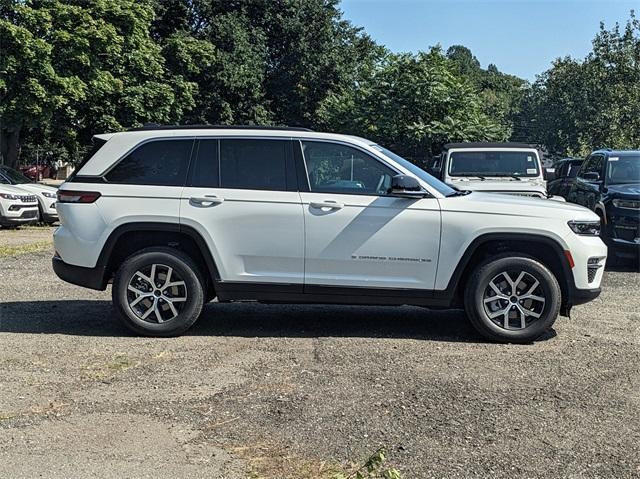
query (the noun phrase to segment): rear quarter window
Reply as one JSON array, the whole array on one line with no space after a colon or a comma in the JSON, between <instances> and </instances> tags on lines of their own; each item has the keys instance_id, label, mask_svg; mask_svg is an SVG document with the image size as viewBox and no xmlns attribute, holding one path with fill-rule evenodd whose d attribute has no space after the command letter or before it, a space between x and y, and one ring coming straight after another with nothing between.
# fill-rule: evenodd
<instances>
[{"instance_id":1,"label":"rear quarter window","mask_svg":"<svg viewBox=\"0 0 640 479\"><path fill-rule=\"evenodd\" d=\"M184 186L194 141L193 139L182 139L180 140L158 140L144 143L131 152L104 176L109 183L166 186Z\"/></svg>"}]
</instances>

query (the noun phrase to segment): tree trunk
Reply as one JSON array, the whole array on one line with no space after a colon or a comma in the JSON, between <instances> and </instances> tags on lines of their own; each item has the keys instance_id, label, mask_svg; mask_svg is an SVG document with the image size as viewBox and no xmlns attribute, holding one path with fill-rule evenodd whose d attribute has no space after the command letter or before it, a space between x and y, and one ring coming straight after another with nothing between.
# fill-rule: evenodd
<instances>
[{"instance_id":1,"label":"tree trunk","mask_svg":"<svg viewBox=\"0 0 640 479\"><path fill-rule=\"evenodd\" d=\"M1 159L0 163L5 162L3 163L12 168L17 168L18 164L19 148L20 128L4 128L0 130L0 155Z\"/></svg>"}]
</instances>

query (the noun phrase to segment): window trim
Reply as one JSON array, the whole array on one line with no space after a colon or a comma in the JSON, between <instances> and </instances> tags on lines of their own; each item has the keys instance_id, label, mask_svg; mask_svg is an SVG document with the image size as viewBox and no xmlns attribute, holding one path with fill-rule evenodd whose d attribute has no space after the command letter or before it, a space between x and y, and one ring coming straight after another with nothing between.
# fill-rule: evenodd
<instances>
[{"instance_id":1,"label":"window trim","mask_svg":"<svg viewBox=\"0 0 640 479\"><path fill-rule=\"evenodd\" d=\"M178 136L172 137L164 137L148 138L137 143L125 153L105 171L100 176L105 184L122 185L148 186L163 187L183 187L187 184L191 167L191 163L193 159L193 153L196 137L192 136ZM131 154L146 144L154 142L169 141L174 141L177 140L192 140L191 150L189 155L185 179L181 185L150 185L134 183L115 183L111 182L107 179L107 175L121 163L125 159Z\"/></svg>"},{"instance_id":2,"label":"window trim","mask_svg":"<svg viewBox=\"0 0 640 479\"><path fill-rule=\"evenodd\" d=\"M295 152L293 144L296 139L288 136L267 136L245 135L232 136L218 135L198 135L194 137L199 146L201 140L213 140L217 141L218 175L218 187L194 186L192 183L192 175L191 170L198 158L197 153L192 155L188 180L185 187L194 188L210 188L251 191L293 192L298 192L298 179L296 174L295 161ZM288 142L289 144L285 160L285 178L286 184L285 189L268 189L240 188L228 187L222 186L221 149L221 140L274 140ZM288 169L293 168L292 173Z\"/></svg>"},{"instance_id":3,"label":"window trim","mask_svg":"<svg viewBox=\"0 0 640 479\"><path fill-rule=\"evenodd\" d=\"M359 151L392 171L397 175L402 175L403 173L393 166L388 164L387 162L361 147L345 141L309 138L297 138L300 150L300 159L302 162L308 188L306 192L320 194L325 194L363 196L386 197L393 197L389 194L363 193L358 193L349 191L341 192L324 192L312 191L311 189L304 151L302 144L304 141L322 143L336 144L349 147Z\"/></svg>"}]
</instances>

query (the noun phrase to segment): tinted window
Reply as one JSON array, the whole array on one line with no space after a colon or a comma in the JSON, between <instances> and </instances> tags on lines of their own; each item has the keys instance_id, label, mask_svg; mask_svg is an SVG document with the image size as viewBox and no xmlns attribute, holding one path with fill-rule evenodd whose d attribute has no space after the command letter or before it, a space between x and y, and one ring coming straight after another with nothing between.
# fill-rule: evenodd
<instances>
[{"instance_id":1,"label":"tinted window","mask_svg":"<svg viewBox=\"0 0 640 479\"><path fill-rule=\"evenodd\" d=\"M286 190L286 172L287 154L290 149L290 140L222 139L220 143L220 183L222 188L270 190Z\"/></svg>"},{"instance_id":2,"label":"tinted window","mask_svg":"<svg viewBox=\"0 0 640 479\"><path fill-rule=\"evenodd\" d=\"M0 182L8 183L13 184L25 184L32 183L32 181L20 172L16 170L12 169L8 167L0 167Z\"/></svg>"},{"instance_id":3,"label":"tinted window","mask_svg":"<svg viewBox=\"0 0 640 479\"><path fill-rule=\"evenodd\" d=\"M145 143L137 148L118 163L106 176L107 181L114 183L146 185L179 186L184 185L193 144L193 140L163 140Z\"/></svg>"},{"instance_id":4,"label":"tinted window","mask_svg":"<svg viewBox=\"0 0 640 479\"><path fill-rule=\"evenodd\" d=\"M449 166L449 172L450 176L492 176L496 177L507 176L539 176L538 165L535 153L531 152L503 151L459 151L450 153Z\"/></svg>"},{"instance_id":5,"label":"tinted window","mask_svg":"<svg viewBox=\"0 0 640 479\"><path fill-rule=\"evenodd\" d=\"M382 195L386 194L391 184L391 179L396 173L376 159L359 150L345 145L323 142L303 141L302 146L307 169L310 188L311 192L328 192L354 194L365 194Z\"/></svg>"},{"instance_id":6,"label":"tinted window","mask_svg":"<svg viewBox=\"0 0 640 479\"><path fill-rule=\"evenodd\" d=\"M567 176L571 178L576 178L577 174L580 169L581 163L570 163L568 166L569 169L567 174L564 175Z\"/></svg>"},{"instance_id":7,"label":"tinted window","mask_svg":"<svg viewBox=\"0 0 640 479\"><path fill-rule=\"evenodd\" d=\"M197 152L192 168L190 184L195 187L219 187L219 164L218 147L219 143L216 138L211 140L200 140L197 145Z\"/></svg>"},{"instance_id":8,"label":"tinted window","mask_svg":"<svg viewBox=\"0 0 640 479\"><path fill-rule=\"evenodd\" d=\"M603 157L598 155L594 156L590 156L583 164L578 177L583 178L586 173L597 173L602 177L602 169Z\"/></svg>"},{"instance_id":9,"label":"tinted window","mask_svg":"<svg viewBox=\"0 0 640 479\"><path fill-rule=\"evenodd\" d=\"M624 156L618 156L610 157L607 166L607 184L621 184L640 183L640 155L626 155Z\"/></svg>"}]
</instances>

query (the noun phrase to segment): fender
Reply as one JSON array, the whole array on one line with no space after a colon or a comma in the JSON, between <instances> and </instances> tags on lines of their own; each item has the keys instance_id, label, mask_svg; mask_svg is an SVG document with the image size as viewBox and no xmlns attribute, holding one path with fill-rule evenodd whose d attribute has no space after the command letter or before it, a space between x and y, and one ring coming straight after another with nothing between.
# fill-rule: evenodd
<instances>
[{"instance_id":1,"label":"fender","mask_svg":"<svg viewBox=\"0 0 640 479\"><path fill-rule=\"evenodd\" d=\"M135 222L122 225L113 230L106 241L104 245L97 261L97 267L107 268L115 246L122 235L131 232L143 231L146 232L163 232L185 234L194 241L206 263L207 269L214 284L220 281L220 277L217 266L206 243L199 233L191 227L174 223L152 222Z\"/></svg>"},{"instance_id":2,"label":"fender","mask_svg":"<svg viewBox=\"0 0 640 479\"><path fill-rule=\"evenodd\" d=\"M608 221L607 220L606 209L604 204L600 201L598 201L595 205L594 210L596 213L600 213L604 223L604 225L607 225Z\"/></svg>"},{"instance_id":3,"label":"fender","mask_svg":"<svg viewBox=\"0 0 640 479\"><path fill-rule=\"evenodd\" d=\"M565 297L565 301L569 299L567 296L575 286L573 276L561 245L551 238L542 235L515 233L488 233L479 236L472 241L463 254L451 277L445 290L438 291L434 291L435 298L454 298L458 289L460 282L465 271L471 260L480 247L490 242L511 241L525 241L542 243L551 248L558 260L558 264L560 265L563 278L558 278L560 284Z\"/></svg>"}]
</instances>

